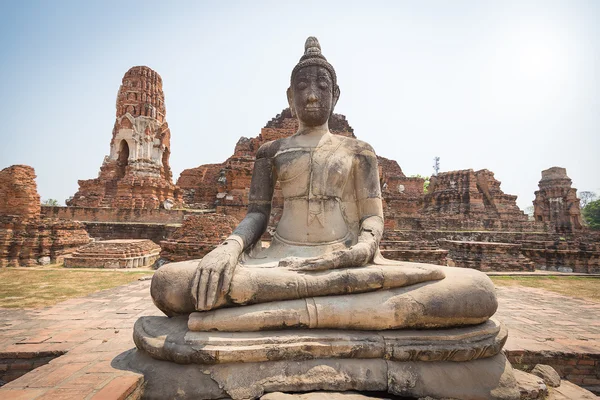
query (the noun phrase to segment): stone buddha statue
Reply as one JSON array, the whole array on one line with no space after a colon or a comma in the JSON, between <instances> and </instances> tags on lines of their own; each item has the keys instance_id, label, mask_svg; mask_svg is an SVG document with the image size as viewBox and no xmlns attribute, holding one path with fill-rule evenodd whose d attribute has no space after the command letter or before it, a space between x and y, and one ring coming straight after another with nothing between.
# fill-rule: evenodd
<instances>
[{"instance_id":1,"label":"stone buddha statue","mask_svg":"<svg viewBox=\"0 0 600 400\"><path fill-rule=\"evenodd\" d=\"M271 368L267 374L278 374L292 360L342 359L332 368L339 374L365 373L344 371L356 358L372 360L374 369L395 359L401 375L407 373L405 361L418 361L427 372L436 364L422 361L470 361L470 372L456 375L457 383L464 379L481 379L477 387L487 393L500 387L511 387L511 370L500 350L506 338L506 332L497 322L488 320L498 308L494 286L487 276L475 270L385 260L378 251L384 225L376 154L371 146L359 140L332 134L328 128L328 121L340 96L335 70L323 55L317 38L308 37L304 54L293 70L287 96L292 112L299 120L299 130L292 136L266 143L257 152L250 189L248 213L230 237L202 259L168 264L157 270L152 280L151 294L156 306L172 319L139 319L133 336L137 346L155 358L183 364L214 365L210 377L233 398L254 398L238 384L228 381L233 368L249 368L252 363ZM263 247L260 239L268 226L274 187L279 182L284 200L283 213L269 246ZM429 378L418 371L401 378L409 380L408 389L390 390L397 394L436 394L426 387ZM479 357L493 364L489 380L481 377ZM387 363L386 378L378 377L375 390L389 389L389 367ZM263 381L252 378L249 386L266 392ZM301 392L292 382L282 387ZM508 396L493 395L488 398L514 398L514 391ZM414 329L428 329L430 333L415 333ZM446 381L452 373L440 372ZM324 389L322 382L309 387ZM501 376L510 383L499 384ZM411 340L421 343L411 348Z\"/></svg>"}]
</instances>

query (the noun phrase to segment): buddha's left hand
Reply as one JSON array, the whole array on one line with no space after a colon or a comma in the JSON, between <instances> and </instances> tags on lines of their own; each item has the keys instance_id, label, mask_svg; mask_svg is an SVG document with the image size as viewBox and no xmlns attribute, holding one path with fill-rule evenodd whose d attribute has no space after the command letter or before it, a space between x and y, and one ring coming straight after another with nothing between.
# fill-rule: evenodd
<instances>
[{"instance_id":1,"label":"buddha's left hand","mask_svg":"<svg viewBox=\"0 0 600 400\"><path fill-rule=\"evenodd\" d=\"M355 245L346 250L335 251L318 257L305 258L295 257L288 257L283 259L278 263L279 267L284 267L291 270L307 272L315 272L343 268L349 268L360 267L366 265L372 260L377 246L372 243L363 242Z\"/></svg>"}]
</instances>

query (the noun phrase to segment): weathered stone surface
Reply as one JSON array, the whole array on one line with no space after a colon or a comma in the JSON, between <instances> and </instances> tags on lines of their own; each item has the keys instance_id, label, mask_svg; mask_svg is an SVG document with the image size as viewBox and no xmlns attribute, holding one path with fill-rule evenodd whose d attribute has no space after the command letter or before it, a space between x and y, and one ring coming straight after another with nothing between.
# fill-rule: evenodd
<instances>
[{"instance_id":1,"label":"weathered stone surface","mask_svg":"<svg viewBox=\"0 0 600 400\"><path fill-rule=\"evenodd\" d=\"M61 262L64 256L72 252L80 246L89 243L90 239L81 223L50 218L41 218L40 213L40 197L37 192L34 169L28 166L19 165L6 168L0 172L0 267L9 266L26 266L51 262Z\"/></svg>"},{"instance_id":2,"label":"weathered stone surface","mask_svg":"<svg viewBox=\"0 0 600 400\"><path fill-rule=\"evenodd\" d=\"M89 243L90 239L83 225L78 222L36 218L24 220L16 217L6 216L0 216L0 267L7 266L29 266L38 264L40 258L47 257L54 263L62 262L65 256L73 252L81 246Z\"/></svg>"},{"instance_id":3,"label":"weathered stone surface","mask_svg":"<svg viewBox=\"0 0 600 400\"><path fill-rule=\"evenodd\" d=\"M534 209L534 218L538 221L547 223L551 225L559 232L570 232L583 229L580 206L580 201L577 197L577 190L571 187L572 180L567 176L565 168L553 167L546 170L542 171L542 178L539 182L539 190L535 192Z\"/></svg>"},{"instance_id":4,"label":"weathered stone surface","mask_svg":"<svg viewBox=\"0 0 600 400\"><path fill-rule=\"evenodd\" d=\"M534 263L521 253L521 244L517 244L486 242L463 241L441 240L437 242L441 245L440 246L448 250L448 265L464 268L471 268L483 271L534 271Z\"/></svg>"},{"instance_id":5,"label":"weathered stone surface","mask_svg":"<svg viewBox=\"0 0 600 400\"><path fill-rule=\"evenodd\" d=\"M520 393L520 400L541 400L545 399L548 393L548 389L546 385L543 380L537 376L518 370L514 370L514 375L516 379Z\"/></svg>"},{"instance_id":6,"label":"weathered stone surface","mask_svg":"<svg viewBox=\"0 0 600 400\"><path fill-rule=\"evenodd\" d=\"M361 400L374 399L385 400L385 398L379 397L373 397L351 392L319 392L296 394L287 394L279 392L266 394L259 399L262 400Z\"/></svg>"},{"instance_id":7,"label":"weathered stone surface","mask_svg":"<svg viewBox=\"0 0 600 400\"><path fill-rule=\"evenodd\" d=\"M159 244L164 240L170 237L176 230L179 226L174 224L140 223L122 222L124 223L114 222L84 222L85 229L94 240L134 239L148 239L153 241L154 243Z\"/></svg>"},{"instance_id":8,"label":"weathered stone surface","mask_svg":"<svg viewBox=\"0 0 600 400\"><path fill-rule=\"evenodd\" d=\"M575 400L573 399L582 400L596 400L599 398L595 394L587 390L568 381L563 380L560 386L555 388L550 389L550 393L546 400Z\"/></svg>"},{"instance_id":9,"label":"weathered stone surface","mask_svg":"<svg viewBox=\"0 0 600 400\"><path fill-rule=\"evenodd\" d=\"M42 213L45 217L63 219L82 222L129 223L142 223L171 225L176 224L181 224L187 216L202 213L202 211L181 209L172 210L160 209L125 209L102 207L104 208L92 207L79 207L71 206L67 207L49 206L42 206Z\"/></svg>"},{"instance_id":10,"label":"weathered stone surface","mask_svg":"<svg viewBox=\"0 0 600 400\"><path fill-rule=\"evenodd\" d=\"M432 216L441 215L464 215L465 217L482 219L486 217L504 220L516 220L527 221L527 216L516 206L516 196L504 194L500 188L500 182L494 178L493 172L485 169L477 171L469 170L443 172L431 177L428 193L424 196L424 203L423 214Z\"/></svg>"},{"instance_id":11,"label":"weathered stone surface","mask_svg":"<svg viewBox=\"0 0 600 400\"><path fill-rule=\"evenodd\" d=\"M403 263L399 265L371 266L345 270L337 270L316 274L300 274L280 268L239 268L231 283L229 298L237 304L252 304L241 307L225 308L191 314L188 325L190 330L205 331L253 331L279 329L283 326L288 327L330 329L374 330L418 328L442 328L483 323L495 313L497 306L494 286L490 279L480 272L468 269L432 266L421 264ZM446 278L440 280L437 271L441 271ZM302 275L308 275L303 281Z\"/></svg>"},{"instance_id":12,"label":"weathered stone surface","mask_svg":"<svg viewBox=\"0 0 600 400\"><path fill-rule=\"evenodd\" d=\"M566 238L550 241L522 241L521 250L523 254L534 262L537 269L552 271L584 273L600 273L600 240L592 238L590 234L583 237L570 238L572 240L563 240Z\"/></svg>"},{"instance_id":13,"label":"weathered stone surface","mask_svg":"<svg viewBox=\"0 0 600 400\"><path fill-rule=\"evenodd\" d=\"M311 274L291 270L287 268L259 267L244 264L236 266L227 298L214 308L226 305L243 305L261 303L268 303L278 300L294 300L310 297L327 296L369 292L381 289L388 289L414 285L429 281L443 279L445 273L441 267L423 264L399 263L395 265L390 263L386 265L373 265L348 269L338 269ZM184 314L195 311L194 298L190 286L198 267L198 259L185 262L173 263L161 267L154 275L151 293L158 308L164 311L172 310ZM483 275L455 268L446 268L452 275L461 275L466 281L475 281L480 287L481 293L492 291L493 286L490 280ZM488 312L495 310L494 294L484 304ZM429 291L423 288L419 293Z\"/></svg>"},{"instance_id":14,"label":"weathered stone surface","mask_svg":"<svg viewBox=\"0 0 600 400\"><path fill-rule=\"evenodd\" d=\"M551 387L557 387L561 385L561 379L557 372L550 365L537 364L530 373L543 379L545 384Z\"/></svg>"},{"instance_id":15,"label":"weathered stone surface","mask_svg":"<svg viewBox=\"0 0 600 400\"><path fill-rule=\"evenodd\" d=\"M407 215L414 215L418 214L423 205L424 187L424 179L416 177L406 177L399 165L397 161L378 156L379 173L381 185L384 210L384 214L387 222L386 229L393 229L393 226L389 224L394 222L394 218Z\"/></svg>"},{"instance_id":16,"label":"weathered stone surface","mask_svg":"<svg viewBox=\"0 0 600 400\"><path fill-rule=\"evenodd\" d=\"M40 197L37 191L37 186L35 180L36 176L33 168L25 165L14 165L0 170L0 215L8 215L17 216L21 218L37 218L40 214Z\"/></svg>"},{"instance_id":17,"label":"weathered stone surface","mask_svg":"<svg viewBox=\"0 0 600 400\"><path fill-rule=\"evenodd\" d=\"M110 155L105 157L97 179L79 180L79 191L66 203L70 206L96 207L137 208L153 209L163 207L166 200L169 205L181 205L180 189L172 184L172 173L169 165L171 133L165 118L166 112L162 87L162 80L159 74L144 65L130 68L124 76L117 96L116 119L110 144Z\"/></svg>"},{"instance_id":18,"label":"weathered stone surface","mask_svg":"<svg viewBox=\"0 0 600 400\"><path fill-rule=\"evenodd\" d=\"M124 268L147 267L152 265L159 257L160 251L160 247L150 240L144 239L131 240L123 239L116 240L96 241L79 248L73 253L64 258L65 267L82 268Z\"/></svg>"},{"instance_id":19,"label":"weathered stone surface","mask_svg":"<svg viewBox=\"0 0 600 400\"><path fill-rule=\"evenodd\" d=\"M441 249L435 241L426 241L422 240L414 241L406 241L394 240L391 236L386 236L392 240L386 239L382 240L380 246L381 252L384 257L393 260L426 263L438 265L447 265L447 260L448 250Z\"/></svg>"},{"instance_id":20,"label":"weathered stone surface","mask_svg":"<svg viewBox=\"0 0 600 400\"><path fill-rule=\"evenodd\" d=\"M222 170L224 174L224 163L219 164L210 164L202 165L198 167L184 170L181 174L177 181L177 185L182 191L183 200L187 207L201 209L211 209L215 207L215 203L219 189L219 180Z\"/></svg>"},{"instance_id":21,"label":"weathered stone surface","mask_svg":"<svg viewBox=\"0 0 600 400\"><path fill-rule=\"evenodd\" d=\"M291 360L297 361L323 358L351 358L364 359L377 358L398 361L447 361L460 362L493 356L499 353L507 338L507 329L494 320L490 320L478 326L440 330L419 331L415 330L363 331L321 330L289 330L273 332L200 332L188 331L186 317L178 317L171 319L164 317L142 317L136 323L134 330L135 345L157 359L175 362L179 364L217 364L241 362L255 362Z\"/></svg>"},{"instance_id":22,"label":"weathered stone surface","mask_svg":"<svg viewBox=\"0 0 600 400\"><path fill-rule=\"evenodd\" d=\"M534 263L535 269L552 271L586 273L600 273L600 236L592 231L587 231L571 233L560 233L543 231L486 230L482 227L474 230L451 229L447 226L424 225L417 224L408 226L403 226L402 230L385 231L381 242L382 254L389 258L400 259L410 259L410 261L435 263L441 265L446 264L446 256L439 262L435 262L435 249L440 249L444 239L461 242L487 242L521 245L520 253ZM412 248L420 248L423 255L411 253ZM401 254L404 258L396 257L395 253ZM424 258L429 252L431 259ZM479 255L474 253L469 256L476 257Z\"/></svg>"},{"instance_id":23,"label":"weathered stone surface","mask_svg":"<svg viewBox=\"0 0 600 400\"><path fill-rule=\"evenodd\" d=\"M193 365L180 365L164 361L155 360L137 351L123 361L126 367L144 373L147 384L143 397L150 399L176 398L189 399L216 399L228 396L234 399L257 399L271 392L358 391L366 395L370 392L385 392L395 395L422 398L429 396L435 399L467 399L518 400L520 396L510 365L502 354L487 358L459 363L451 362L397 362L378 359L325 359L297 361L273 361L258 363L238 363L207 366Z\"/></svg>"},{"instance_id":24,"label":"weathered stone surface","mask_svg":"<svg viewBox=\"0 0 600 400\"><path fill-rule=\"evenodd\" d=\"M182 188L187 204L210 208L216 207L219 213L230 215L239 220L244 218L248 204L248 198L251 178L257 151L265 143L293 135L298 130L298 120L291 115L291 109L287 108L268 122L257 137L251 138L242 137L236 144L233 155L221 164L212 164L202 165L196 168L184 170L181 174L177 184ZM353 128L348 124L345 116L338 114L333 114L329 121L329 127L331 132L338 135L354 138ZM269 231L274 231L274 227L281 216L283 201L279 186L276 186L273 202Z\"/></svg>"},{"instance_id":25,"label":"weathered stone surface","mask_svg":"<svg viewBox=\"0 0 600 400\"><path fill-rule=\"evenodd\" d=\"M211 213L211 214L188 215L184 220L182 226L176 230L170 238L160 243L162 248L161 257L169 261L180 261L198 259L203 257L226 239L233 231L239 222L231 216Z\"/></svg>"}]
</instances>

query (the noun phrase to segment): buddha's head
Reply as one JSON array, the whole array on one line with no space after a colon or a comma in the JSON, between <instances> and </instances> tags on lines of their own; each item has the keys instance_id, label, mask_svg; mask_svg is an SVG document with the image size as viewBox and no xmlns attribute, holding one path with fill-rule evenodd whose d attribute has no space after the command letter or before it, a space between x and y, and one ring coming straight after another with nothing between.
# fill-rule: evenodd
<instances>
[{"instance_id":1,"label":"buddha's head","mask_svg":"<svg viewBox=\"0 0 600 400\"><path fill-rule=\"evenodd\" d=\"M288 101L293 115L295 116L307 126L317 126L325 124L331 115L340 95L340 90L338 86L334 68L321 53L321 47L316 37L309 37L305 44L305 52L298 63L294 68L291 75L291 85L287 91Z\"/></svg>"}]
</instances>

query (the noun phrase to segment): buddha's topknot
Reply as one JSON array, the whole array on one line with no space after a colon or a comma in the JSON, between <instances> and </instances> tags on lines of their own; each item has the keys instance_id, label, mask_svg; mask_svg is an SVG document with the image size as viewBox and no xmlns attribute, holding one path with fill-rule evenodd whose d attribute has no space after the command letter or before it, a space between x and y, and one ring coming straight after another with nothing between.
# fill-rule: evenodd
<instances>
[{"instance_id":1,"label":"buddha's topknot","mask_svg":"<svg viewBox=\"0 0 600 400\"><path fill-rule=\"evenodd\" d=\"M295 75L301 68L309 66L319 66L325 68L330 73L333 83L334 93L339 93L339 89L337 85L337 77L333 67L321 53L321 47L317 38L310 35L305 42L305 53L300 59L298 63L294 68L291 75L291 81L293 81Z\"/></svg>"}]
</instances>

